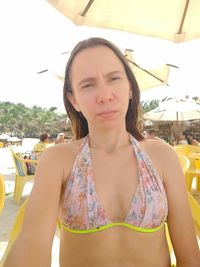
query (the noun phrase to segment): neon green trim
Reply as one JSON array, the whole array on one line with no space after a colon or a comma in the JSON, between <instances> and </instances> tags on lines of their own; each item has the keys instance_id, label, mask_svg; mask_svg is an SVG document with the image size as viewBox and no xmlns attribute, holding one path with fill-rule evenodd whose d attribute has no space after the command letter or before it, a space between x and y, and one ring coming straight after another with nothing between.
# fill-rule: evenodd
<instances>
[{"instance_id":1,"label":"neon green trim","mask_svg":"<svg viewBox=\"0 0 200 267\"><path fill-rule=\"evenodd\" d=\"M72 233L83 234L98 232L109 228L115 226L122 226L127 227L134 230L138 232L149 233L155 232L159 230L163 227L164 223L163 223L159 226L155 228L145 228L134 226L130 224L122 222L114 222L116 223L111 223L104 226L99 226L101 227L86 230L82 230L72 229L63 224L61 224L61 228L65 229L67 231Z\"/></svg>"}]
</instances>

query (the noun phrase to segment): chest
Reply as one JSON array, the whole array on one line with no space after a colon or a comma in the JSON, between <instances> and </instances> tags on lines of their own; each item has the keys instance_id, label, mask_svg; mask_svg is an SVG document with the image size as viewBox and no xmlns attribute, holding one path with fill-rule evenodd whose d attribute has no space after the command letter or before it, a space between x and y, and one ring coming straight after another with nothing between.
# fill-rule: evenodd
<instances>
[{"instance_id":1,"label":"chest","mask_svg":"<svg viewBox=\"0 0 200 267\"><path fill-rule=\"evenodd\" d=\"M138 163L136 159L135 155L132 149L127 149L126 152L122 151L113 156L107 155L103 156L97 153L92 154L92 174L94 182L94 189L96 193L100 199L110 218L113 218L113 220L123 220L127 212L136 190L139 182L138 173Z\"/></svg>"}]
</instances>

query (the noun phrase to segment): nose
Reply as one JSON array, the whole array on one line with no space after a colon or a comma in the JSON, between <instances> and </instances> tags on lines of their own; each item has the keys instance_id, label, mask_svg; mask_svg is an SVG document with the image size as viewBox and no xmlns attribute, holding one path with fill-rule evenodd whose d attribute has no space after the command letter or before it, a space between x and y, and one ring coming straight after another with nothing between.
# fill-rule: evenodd
<instances>
[{"instance_id":1,"label":"nose","mask_svg":"<svg viewBox=\"0 0 200 267\"><path fill-rule=\"evenodd\" d=\"M108 103L112 101L114 97L112 90L107 84L106 86L106 83L101 84L100 86L99 84L98 93L96 99L97 103L99 104L103 104Z\"/></svg>"}]
</instances>

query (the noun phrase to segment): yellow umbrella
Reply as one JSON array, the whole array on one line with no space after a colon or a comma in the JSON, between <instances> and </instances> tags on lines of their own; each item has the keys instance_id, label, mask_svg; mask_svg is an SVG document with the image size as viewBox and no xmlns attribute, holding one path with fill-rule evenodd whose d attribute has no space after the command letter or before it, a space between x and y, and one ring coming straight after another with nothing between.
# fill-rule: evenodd
<instances>
[{"instance_id":1,"label":"yellow umbrella","mask_svg":"<svg viewBox=\"0 0 200 267\"><path fill-rule=\"evenodd\" d=\"M200 37L200 17L199 13L200 7L200 1L196 0L149 0L144 1L138 0L120 0L116 1L110 0L98 0L100 1L90 0L87 1L83 0L46 0L52 5L77 25L83 25L114 29L124 31L131 32L137 34L160 38L177 42L184 41Z\"/></svg>"}]
</instances>

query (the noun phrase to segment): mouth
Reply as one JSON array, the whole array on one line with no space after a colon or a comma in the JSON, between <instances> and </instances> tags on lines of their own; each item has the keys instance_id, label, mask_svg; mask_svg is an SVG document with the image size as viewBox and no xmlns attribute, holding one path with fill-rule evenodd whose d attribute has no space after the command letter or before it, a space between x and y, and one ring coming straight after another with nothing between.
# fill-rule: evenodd
<instances>
[{"instance_id":1,"label":"mouth","mask_svg":"<svg viewBox=\"0 0 200 267\"><path fill-rule=\"evenodd\" d=\"M111 111L105 111L97 114L97 116L103 117L106 118L114 116L114 115L118 112L113 110Z\"/></svg>"}]
</instances>

